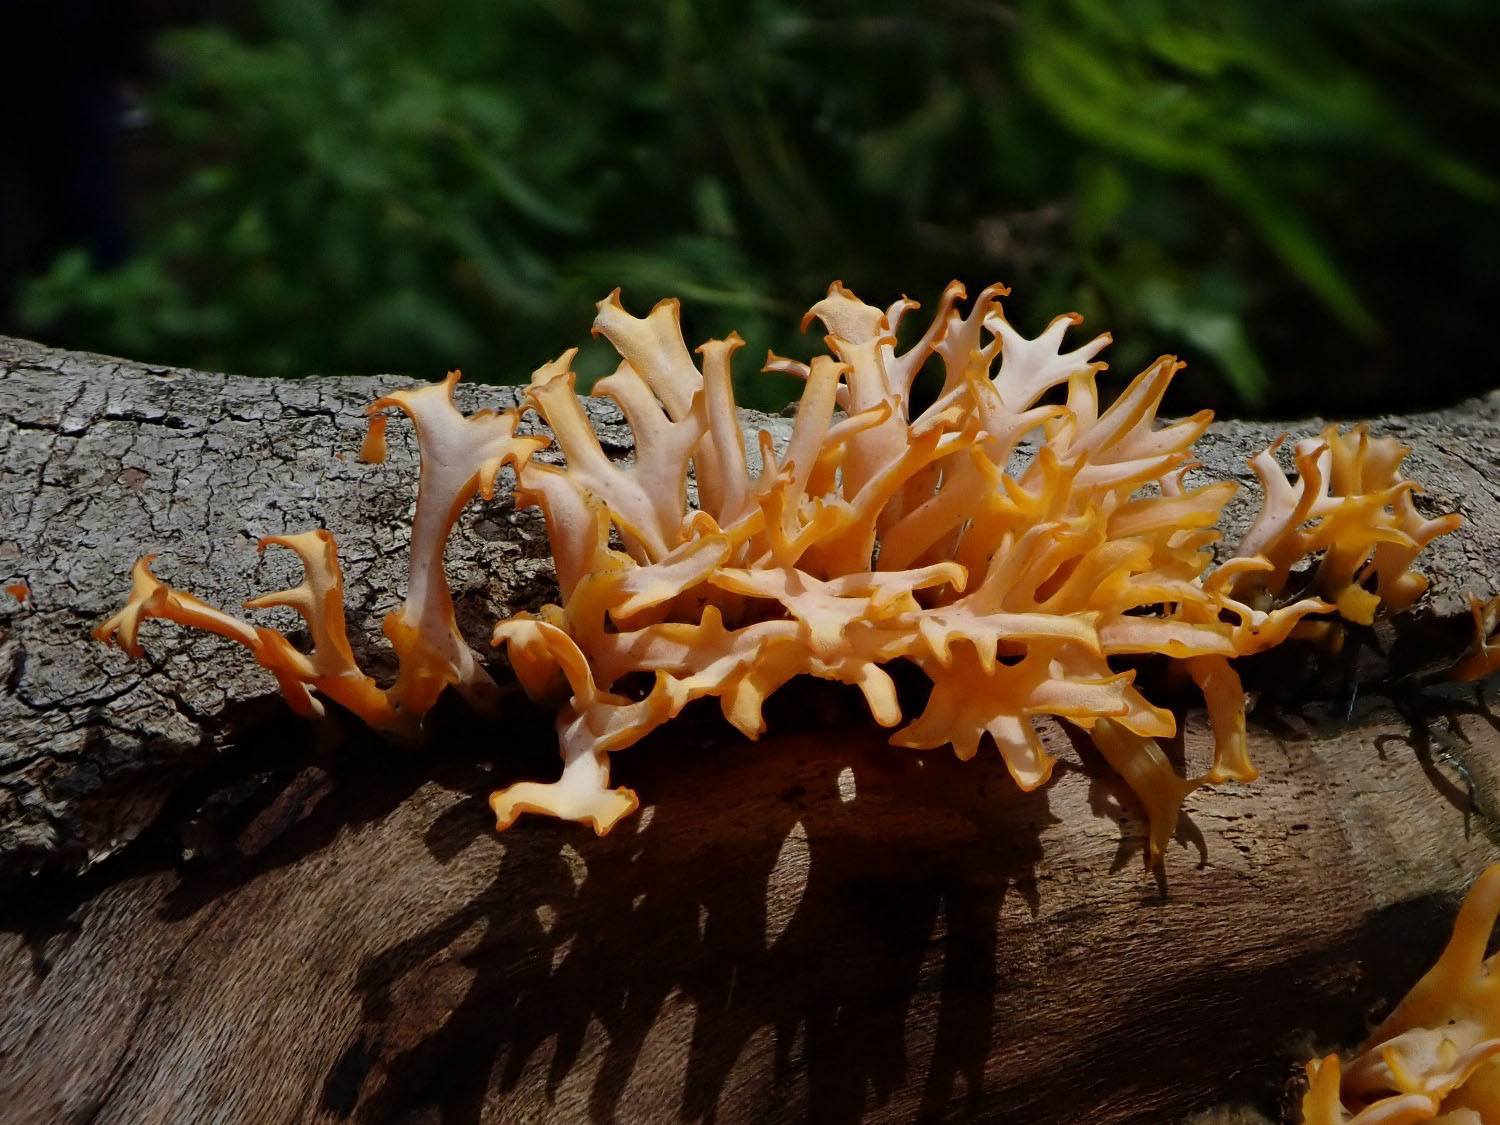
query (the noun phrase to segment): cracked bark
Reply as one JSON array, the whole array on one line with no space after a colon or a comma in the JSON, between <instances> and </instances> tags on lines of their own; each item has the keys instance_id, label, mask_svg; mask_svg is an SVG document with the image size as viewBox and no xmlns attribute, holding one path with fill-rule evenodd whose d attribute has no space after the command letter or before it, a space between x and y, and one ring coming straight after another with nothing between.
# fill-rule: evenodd
<instances>
[{"instance_id":1,"label":"cracked bark","mask_svg":"<svg viewBox=\"0 0 1500 1125\"><path fill-rule=\"evenodd\" d=\"M1139 873L1140 823L1130 802L1083 757L1040 794L1016 794L995 763L896 753L817 691L788 696L779 734L749 752L711 722L689 719L618 762L649 811L607 839L533 820L494 836L482 801L507 776L545 775L552 752L547 718L520 707L499 734L446 706L419 752L389 749L340 719L301 724L236 645L164 627L149 628L147 662L131 662L86 635L122 602L135 556L156 550L160 576L229 608L294 576L292 559L254 553L259 536L325 525L340 538L352 639L366 667L381 668L378 620L399 599L416 470L409 432L394 424L384 465L357 463L365 403L408 381L393 377L268 381L163 369L0 338L0 584L29 587L25 602L0 592L0 877L11 889L0 976L0 1100L3 1120L664 1120L900 1120L1012 1114L1029 1121L1162 1122L1224 1098L1274 1110L1298 1031L1333 1043L1357 1038L1368 1010L1408 986L1443 937L1454 891L1498 853L1489 833L1498 735L1489 693L1428 682L1468 640L1465 593L1493 594L1500 526L1500 395L1437 413L1375 421L1415 449L1408 472L1426 486L1425 509L1461 511L1467 526L1426 553L1430 597L1342 664L1263 660L1249 670L1265 692L1252 740L1262 782L1197 794L1162 884ZM491 621L549 596L550 564L539 518L500 502L467 511L448 552L460 619L480 652ZM1252 482L1243 460L1281 432L1314 433L1307 423L1218 425L1199 446L1207 472ZM510 405L514 389L460 387L464 408ZM628 451L628 430L597 403L606 448ZM1251 515L1245 493L1229 509L1231 541ZM1201 750L1204 732L1190 715L1186 750Z\"/></svg>"}]
</instances>

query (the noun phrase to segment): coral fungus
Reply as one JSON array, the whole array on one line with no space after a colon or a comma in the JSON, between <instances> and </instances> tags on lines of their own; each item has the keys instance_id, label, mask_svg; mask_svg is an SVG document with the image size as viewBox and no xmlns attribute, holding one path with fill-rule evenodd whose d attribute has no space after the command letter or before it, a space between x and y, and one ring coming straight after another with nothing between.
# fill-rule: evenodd
<instances>
[{"instance_id":1,"label":"coral fungus","mask_svg":"<svg viewBox=\"0 0 1500 1125\"><path fill-rule=\"evenodd\" d=\"M1468 652L1451 670L1450 675L1462 683L1484 678L1500 667L1500 598L1482 599L1471 593L1469 602L1474 628L1473 638Z\"/></svg>"},{"instance_id":2,"label":"coral fungus","mask_svg":"<svg viewBox=\"0 0 1500 1125\"><path fill-rule=\"evenodd\" d=\"M1394 1125L1430 1121L1452 1125L1475 1125L1500 1120L1500 962L1484 955L1500 909L1500 867L1492 866L1479 877L1456 918L1452 936L1439 960L1375 1030L1347 1068L1335 1054L1307 1063L1309 1089L1303 1100L1304 1125Z\"/></svg>"},{"instance_id":3,"label":"coral fungus","mask_svg":"<svg viewBox=\"0 0 1500 1125\"><path fill-rule=\"evenodd\" d=\"M1044 785L1054 765L1034 722L1051 715L1084 730L1148 809L1152 855L1160 856L1185 797L1201 784L1255 778L1245 742L1245 698L1232 660L1279 644L1311 616L1338 614L1358 623L1413 602L1425 584L1409 567L1418 550L1458 519L1422 520L1397 469L1406 449L1358 428L1298 442L1293 482L1268 450L1251 461L1265 491L1264 507L1244 541L1215 565L1216 524L1235 484L1193 479L1193 444L1211 422L1209 412L1160 426L1155 415L1179 362L1163 356L1105 405L1096 384L1107 335L1066 351L1070 314L1028 340L1004 318L996 285L969 304L955 282L918 338L903 350L897 337L917 304L870 307L837 283L807 315L825 328L827 351L807 365L771 355L766 367L805 380L789 439L781 449L763 431L749 449L735 407L730 363L743 341L732 335L688 352L675 300L633 317L615 294L600 303L594 325L623 359L593 390L616 401L636 438L633 462L607 457L576 394L571 351L535 372L518 411L461 416L446 383L387 396L371 409L401 408L415 423L422 463L406 603L384 625L401 661L397 682L383 689L357 668L344 633L336 548L325 530L271 538L302 557L306 583L248 604L293 606L308 621L312 653L158 583L142 560L128 607L96 631L137 654L140 620L158 616L220 633L247 646L301 711L315 710L314 689L382 728L409 728L447 685L482 700L494 687L459 635L441 565L445 541L463 506L478 492L489 498L504 464L515 470L517 502L543 511L555 559L559 602L499 623L493 632L527 693L559 702L561 779L517 784L491 797L500 827L529 811L590 823L601 834L637 806L634 793L609 785L609 758L702 697L713 697L738 731L757 737L767 696L804 674L854 685L897 746L974 755L988 735L1021 788ZM1144 653L1179 662L1203 693L1216 742L1211 766L1201 777L1181 778L1156 740L1175 733L1175 716L1145 698L1121 660ZM921 713L903 717L888 667L913 664L932 684ZM533 457L549 439L517 435L523 413L539 414L561 454L561 466ZM930 406L913 408L913 382L933 358L943 380ZM1317 556L1307 596L1301 596L1301 563Z\"/></svg>"}]
</instances>

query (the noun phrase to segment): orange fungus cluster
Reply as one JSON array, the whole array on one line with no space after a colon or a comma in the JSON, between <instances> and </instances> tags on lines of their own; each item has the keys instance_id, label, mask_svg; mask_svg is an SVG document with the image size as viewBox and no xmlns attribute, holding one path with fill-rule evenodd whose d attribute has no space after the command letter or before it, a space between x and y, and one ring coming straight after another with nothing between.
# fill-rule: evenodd
<instances>
[{"instance_id":1,"label":"orange fungus cluster","mask_svg":"<svg viewBox=\"0 0 1500 1125\"><path fill-rule=\"evenodd\" d=\"M1422 1121L1440 1125L1479 1125L1500 1120L1500 960L1484 957L1500 908L1500 867L1488 868L1477 880L1457 917L1451 938L1439 960L1375 1030L1348 1065L1335 1054L1307 1063L1309 1088L1303 1100L1303 1125L1408 1125Z\"/></svg>"},{"instance_id":2,"label":"orange fungus cluster","mask_svg":"<svg viewBox=\"0 0 1500 1125\"><path fill-rule=\"evenodd\" d=\"M1209 412L1161 425L1156 414L1179 362L1163 356L1107 403L1096 385L1107 335L1072 348L1063 342L1078 316L1062 316L1028 340L1004 318L996 285L967 300L955 282L921 333L905 331L917 304L867 305L837 283L807 315L825 329L826 351L806 365L771 355L766 369L800 376L805 384L787 442L742 432L731 372L738 336L686 348L675 300L633 317L614 294L600 304L594 327L621 355L620 367L593 389L617 403L636 438L633 461L608 457L576 395L571 351L536 371L517 411L460 414L447 382L387 395L370 410L401 409L414 423L422 461L406 600L384 623L401 665L395 683L381 687L356 665L345 632L337 548L326 530L269 538L301 556L305 583L247 604L291 606L307 621L311 652L160 583L142 559L128 606L96 632L138 655L140 621L155 616L211 630L246 645L301 712L317 713L321 694L382 728L411 728L447 686L483 702L496 687L458 631L442 563L452 525L475 493L491 498L503 466L514 471L517 503L541 508L550 537L560 597L556 604L499 622L493 634L529 695L558 702L562 776L497 791L491 802L502 828L526 811L586 822L602 834L637 806L634 792L610 785L609 759L701 697L715 697L727 721L751 739L763 731L763 702L790 679L808 675L855 685L896 746L976 755L987 735L1021 788L1044 785L1054 764L1034 724L1051 716L1083 730L1147 808L1154 856L1172 834L1182 799L1202 784L1255 778L1245 739L1245 699L1233 659L1279 644L1310 618L1338 615L1358 623L1411 604L1425 584L1409 567L1419 550L1458 521L1420 517L1399 467L1406 450L1393 440L1333 427L1296 445L1292 478L1269 449L1251 461L1265 497L1245 540L1215 563L1216 523L1236 484L1194 478L1193 444L1211 422ZM1157 741L1176 732L1175 716L1146 698L1123 663L1145 653L1176 661L1203 692L1216 746L1202 776L1180 777ZM889 667L912 664L932 685L920 712L903 715ZM925 367L943 380L930 406L912 407L912 386ZM519 433L526 412L542 419L550 438ZM533 456L555 442L560 465ZM380 458L380 438L367 442L365 459Z\"/></svg>"}]
</instances>

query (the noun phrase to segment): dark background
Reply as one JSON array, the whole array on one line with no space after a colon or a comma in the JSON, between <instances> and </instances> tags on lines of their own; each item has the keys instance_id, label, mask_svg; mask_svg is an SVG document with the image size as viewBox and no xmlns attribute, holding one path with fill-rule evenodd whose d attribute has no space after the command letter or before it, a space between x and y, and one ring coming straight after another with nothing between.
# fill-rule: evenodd
<instances>
[{"instance_id":1,"label":"dark background","mask_svg":"<svg viewBox=\"0 0 1500 1125\"><path fill-rule=\"evenodd\" d=\"M801 3L794 0L371 0L265 0L239 5L170 0L0 0L0 330L150 361L271 375L396 371L431 378L456 365L477 380L514 381L587 334L593 303L619 284L632 311L680 295L690 342L737 328L752 344L738 369L744 399L774 408L794 390L781 378L754 374L762 346L805 356L817 343L796 322L835 277L882 306L902 293L930 302L949 279L1012 284L1008 315L1029 334L1069 309L1116 336L1112 367L1122 377L1166 350L1189 360L1174 409L1210 404L1233 413L1363 415L1449 402L1500 383L1485 337L1500 286L1499 6L1488 0L1334 0L1284 6L1256 0L952 0ZM580 370L598 376L611 361L595 344Z\"/></svg>"}]
</instances>

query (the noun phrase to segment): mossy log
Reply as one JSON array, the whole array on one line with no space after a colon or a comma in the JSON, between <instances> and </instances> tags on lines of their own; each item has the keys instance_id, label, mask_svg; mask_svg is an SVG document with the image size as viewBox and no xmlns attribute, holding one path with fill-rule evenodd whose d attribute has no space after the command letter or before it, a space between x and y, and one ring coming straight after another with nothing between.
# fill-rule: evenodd
<instances>
[{"instance_id":1,"label":"mossy log","mask_svg":"<svg viewBox=\"0 0 1500 1125\"><path fill-rule=\"evenodd\" d=\"M753 745L696 710L616 759L617 776L640 793L644 812L606 837L531 817L496 835L484 799L499 784L556 769L550 719L517 698L499 728L445 702L421 747L387 746L337 714L313 724L292 717L264 673L219 639L153 628L143 663L92 642L87 630L119 605L136 555L157 551L161 576L228 606L286 583L285 561L255 554L259 536L326 525L341 541L352 637L366 664L380 663L379 617L401 596L404 536L414 497L414 447L396 425L385 464L359 463L363 404L405 381L392 377L276 381L168 370L0 338L0 588L0 657L0 1121L885 1121L1170 1122L1227 1105L1250 1121L1283 1113L1296 1063L1316 1048L1351 1044L1436 955L1460 890L1496 857L1500 735L1489 685L1457 687L1441 677L1472 637L1465 595L1494 593L1500 506L1500 396L1374 424L1409 444L1425 511L1459 510L1467 525L1423 555L1434 588L1413 613L1347 637L1339 655L1291 646L1247 663L1258 783L1199 791L1159 872L1143 863L1143 820L1126 791L1059 727L1048 736L1069 764L1040 792L1016 792L999 760L893 750L838 692L797 688L768 710L772 733ZM461 621L480 652L491 621L549 597L550 565L539 519L500 501L467 512L448 552ZM1205 472L1250 482L1245 457L1300 424L1219 424L1200 445ZM590 406L612 452L628 454L628 430L605 403ZM467 387L461 405L510 405L514 389ZM1207 731L1190 711L1178 753L1206 755ZM745 419L784 433L785 419Z\"/></svg>"}]
</instances>

